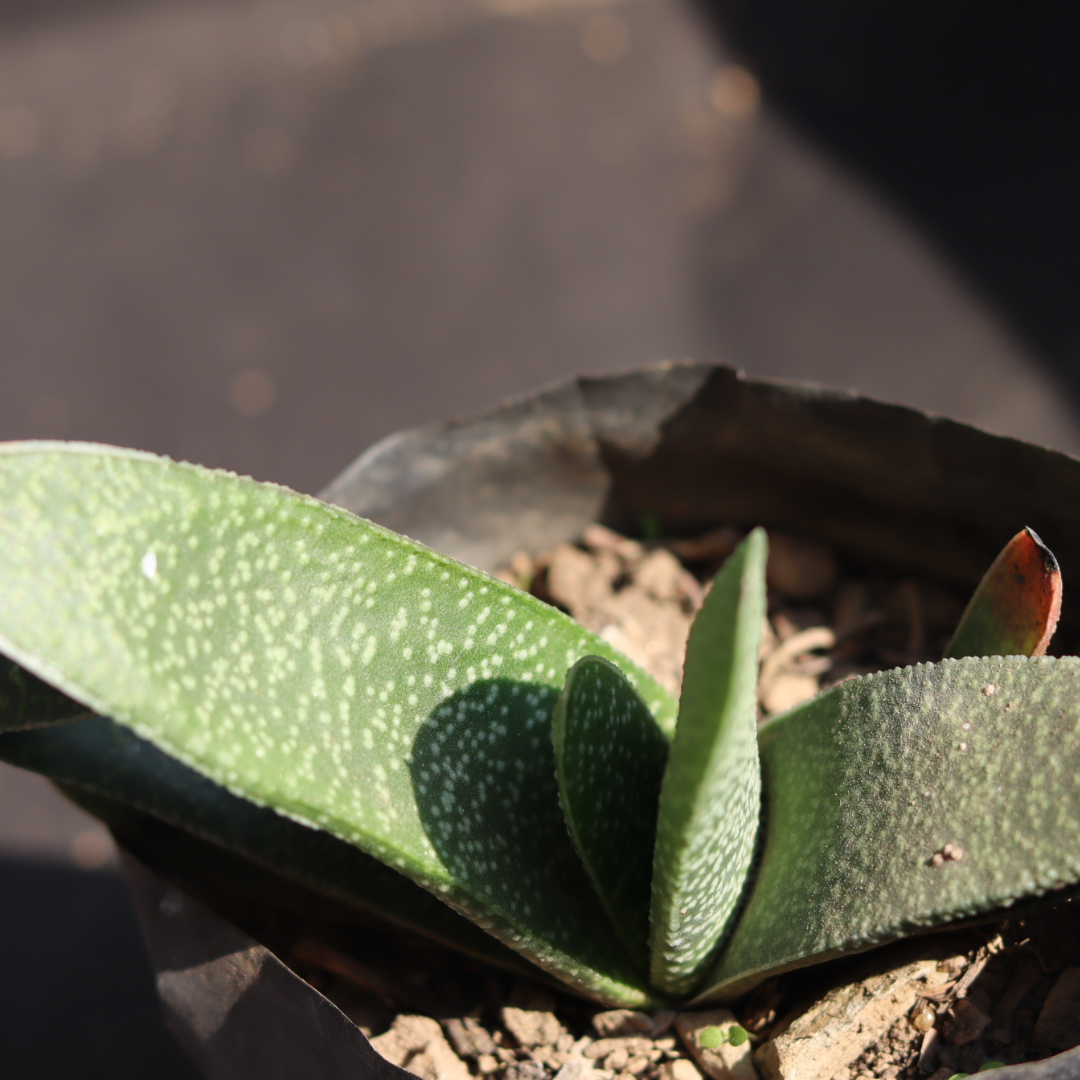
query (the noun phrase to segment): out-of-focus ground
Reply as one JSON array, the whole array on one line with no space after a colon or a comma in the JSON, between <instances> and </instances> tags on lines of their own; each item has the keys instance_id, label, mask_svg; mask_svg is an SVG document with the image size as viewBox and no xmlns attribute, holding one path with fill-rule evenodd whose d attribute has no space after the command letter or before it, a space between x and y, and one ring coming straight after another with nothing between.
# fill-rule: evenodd
<instances>
[{"instance_id":1,"label":"out-of-focus ground","mask_svg":"<svg viewBox=\"0 0 1080 1080\"><path fill-rule=\"evenodd\" d=\"M927 148L916 137L936 115L917 47L906 69L887 48L890 29L831 3L815 22L780 0L759 10L728 0L705 6L671 0L10 0L0 8L0 438L67 437L135 446L315 491L374 440L400 428L482 409L502 397L575 372L607 372L668 358L720 359L763 375L845 385L1075 452L1080 446L1068 359L1079 338L1027 235L1050 226L1038 196L1012 200L1016 155L1007 137L979 168L960 156L969 128L939 123ZM0 767L0 1020L7 1075L32 1078L192 1077L195 1073L160 1026L138 935L103 831L34 777ZM1071 219L1046 241L1064 265ZM1029 178L1054 133L1042 124L1043 143L1025 151ZM765 89L731 56L730 40L765 78ZM1008 45L979 39L1008 75ZM913 126L904 101L916 101L927 121Z\"/></svg>"}]
</instances>

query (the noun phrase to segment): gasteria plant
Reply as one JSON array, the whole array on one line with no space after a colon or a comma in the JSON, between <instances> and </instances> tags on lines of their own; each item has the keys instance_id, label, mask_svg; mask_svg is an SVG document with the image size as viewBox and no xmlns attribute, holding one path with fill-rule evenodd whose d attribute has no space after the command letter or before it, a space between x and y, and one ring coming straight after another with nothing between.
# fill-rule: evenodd
<instances>
[{"instance_id":1,"label":"gasteria plant","mask_svg":"<svg viewBox=\"0 0 1080 1080\"><path fill-rule=\"evenodd\" d=\"M0 757L48 776L126 837L179 846L190 836L223 873L252 863L487 960L520 968L536 965L581 993L614 1006L733 998L769 974L872 946L926 927L989 913L1080 882L1080 660L1042 657L1060 607L1060 576L1049 552L1026 530L999 557L971 602L945 660L848 680L757 729L756 677L765 599L766 534L754 529L719 572L691 631L680 702L595 635L534 597L337 508L275 486L131 451L77 444L25 443L0 446L0 649L9 659L0 682Z\"/></svg>"}]
</instances>

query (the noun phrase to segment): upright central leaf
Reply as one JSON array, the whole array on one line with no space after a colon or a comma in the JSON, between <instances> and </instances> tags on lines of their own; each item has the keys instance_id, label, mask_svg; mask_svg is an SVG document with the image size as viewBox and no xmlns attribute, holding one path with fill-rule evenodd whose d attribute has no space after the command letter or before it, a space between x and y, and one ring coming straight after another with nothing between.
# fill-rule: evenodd
<instances>
[{"instance_id":1,"label":"upright central leaf","mask_svg":"<svg viewBox=\"0 0 1080 1080\"><path fill-rule=\"evenodd\" d=\"M610 925L570 842L559 810L550 737L551 712L568 668L585 653L598 653L621 665L655 712L669 717L674 703L656 684L592 634L534 598L336 508L282 489L133 452L66 444L11 444L0 449L0 650L73 698L133 730L175 758L245 799L331 833L403 872L572 985L607 1000L642 1003L648 996Z\"/></svg>"},{"instance_id":2,"label":"upright central leaf","mask_svg":"<svg viewBox=\"0 0 1080 1080\"><path fill-rule=\"evenodd\" d=\"M587 656L572 668L554 714L553 734L560 799L570 833L615 928L633 957L647 967L651 876L659 794L668 753L668 741L638 694L617 668L599 657Z\"/></svg>"},{"instance_id":3,"label":"upright central leaf","mask_svg":"<svg viewBox=\"0 0 1080 1080\"><path fill-rule=\"evenodd\" d=\"M753 857L759 822L761 785L756 733L756 687L761 630L766 612L765 569L767 543L764 531L756 528L726 561L693 625L688 644L678 722L664 778L659 807L652 896L651 974L654 985L674 994L689 992L700 978L725 931L744 888Z\"/></svg>"}]
</instances>

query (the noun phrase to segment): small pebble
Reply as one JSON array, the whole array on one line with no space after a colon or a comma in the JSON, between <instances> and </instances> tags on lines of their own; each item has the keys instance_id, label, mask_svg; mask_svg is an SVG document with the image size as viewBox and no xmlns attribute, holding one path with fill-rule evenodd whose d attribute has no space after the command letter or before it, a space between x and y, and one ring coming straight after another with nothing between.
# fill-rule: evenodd
<instances>
[{"instance_id":1,"label":"small pebble","mask_svg":"<svg viewBox=\"0 0 1080 1080\"><path fill-rule=\"evenodd\" d=\"M660 1070L660 1080L702 1080L702 1074L694 1063L685 1057L664 1063Z\"/></svg>"},{"instance_id":2,"label":"small pebble","mask_svg":"<svg viewBox=\"0 0 1080 1080\"><path fill-rule=\"evenodd\" d=\"M563 1065L556 1074L555 1080L597 1080L598 1072L593 1068L591 1063L581 1058L575 1058Z\"/></svg>"}]
</instances>

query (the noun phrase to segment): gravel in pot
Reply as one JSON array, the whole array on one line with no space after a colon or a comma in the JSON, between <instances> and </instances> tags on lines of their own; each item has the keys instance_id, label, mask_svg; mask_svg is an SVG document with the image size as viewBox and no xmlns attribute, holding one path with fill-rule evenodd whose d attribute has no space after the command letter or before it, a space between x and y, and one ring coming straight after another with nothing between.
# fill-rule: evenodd
<instances>
[{"instance_id":1,"label":"gravel in pot","mask_svg":"<svg viewBox=\"0 0 1080 1080\"><path fill-rule=\"evenodd\" d=\"M610 379L578 380L504 406L483 418L397 435L367 452L323 496L532 592L564 609L671 689L678 689L685 634L715 572L749 529L763 524L773 539L759 712L764 719L855 675L939 658L968 595L1004 543L1024 524L1037 529L1068 571L1076 562L1078 503L1066 495L1080 480L1080 464L1063 455L850 394L750 381L725 368L676 364ZM946 1077L1001 1062L1015 1076L1068 1076L1073 1067L1074 917L1067 902L1046 911L1027 908L766 980L725 1010L601 1009L561 990L510 950L479 932L464 942L465 960L295 879L290 880L203 838L75 784L74 797L104 818L139 861L131 870L168 1014L209 1076L395 1074L399 1064L426 1078L586 1079L595 1070L625 1079L692 1080L696 1075L815 1077ZM404 922L418 898L358 856L338 873L372 874L385 912L396 904ZM1074 653L1078 623L1066 605L1054 648ZM270 812L251 807L244 828L258 831ZM236 798L223 789L199 793L200 805ZM946 846L934 854L960 863L963 851Z\"/></svg>"}]
</instances>

